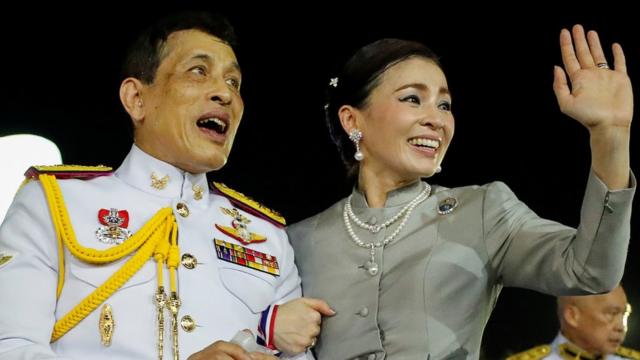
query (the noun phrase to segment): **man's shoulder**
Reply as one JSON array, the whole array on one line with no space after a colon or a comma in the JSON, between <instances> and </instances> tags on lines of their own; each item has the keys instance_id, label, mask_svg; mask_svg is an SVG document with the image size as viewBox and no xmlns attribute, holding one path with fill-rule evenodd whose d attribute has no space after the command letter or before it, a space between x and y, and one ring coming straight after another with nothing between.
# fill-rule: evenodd
<instances>
[{"instance_id":1,"label":"man's shoulder","mask_svg":"<svg viewBox=\"0 0 640 360\"><path fill-rule=\"evenodd\" d=\"M238 191L235 190L220 182L210 182L210 188L213 193L226 197L233 205L251 214L269 222L279 228L283 228L286 224L285 218L278 212L262 204Z\"/></svg>"},{"instance_id":2,"label":"man's shoulder","mask_svg":"<svg viewBox=\"0 0 640 360\"><path fill-rule=\"evenodd\" d=\"M40 175L49 175L54 177L58 180L62 180L60 183L66 182L68 180L73 181L74 179L81 180L77 183L82 183L88 180L109 176L113 174L112 168L103 165L93 166L71 165L40 165L29 167L24 174L25 178L16 193L14 202L24 201L28 204L33 203L38 203L37 200L43 196L43 188L39 185Z\"/></svg>"},{"instance_id":3,"label":"man's shoulder","mask_svg":"<svg viewBox=\"0 0 640 360\"><path fill-rule=\"evenodd\" d=\"M113 169L110 167L102 165L93 166L77 165L40 165L38 166L31 166L25 173L25 178L28 180L38 179L40 175L49 175L54 176L58 179L91 179L102 176L107 176L113 174Z\"/></svg>"},{"instance_id":4,"label":"man's shoulder","mask_svg":"<svg viewBox=\"0 0 640 360\"><path fill-rule=\"evenodd\" d=\"M620 346L616 352L615 355L620 358L623 359L627 359L640 360L640 351Z\"/></svg>"},{"instance_id":5,"label":"man's shoulder","mask_svg":"<svg viewBox=\"0 0 640 360\"><path fill-rule=\"evenodd\" d=\"M510 356L505 360L534 360L543 359L549 357L552 353L552 349L550 345L546 344L544 345L540 345L524 351Z\"/></svg>"}]
</instances>

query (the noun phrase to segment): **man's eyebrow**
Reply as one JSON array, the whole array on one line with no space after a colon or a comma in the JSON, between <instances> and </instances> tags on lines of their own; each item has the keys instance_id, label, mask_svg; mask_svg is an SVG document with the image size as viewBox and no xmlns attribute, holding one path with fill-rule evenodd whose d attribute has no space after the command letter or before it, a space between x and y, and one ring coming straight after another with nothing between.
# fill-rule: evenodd
<instances>
[{"instance_id":1,"label":"man's eyebrow","mask_svg":"<svg viewBox=\"0 0 640 360\"><path fill-rule=\"evenodd\" d=\"M210 55L206 54L197 54L190 58L192 59L189 60L201 60L207 62L213 62L213 59ZM230 64L231 68L238 71L238 72L242 73L239 63L235 61Z\"/></svg>"},{"instance_id":2,"label":"man's eyebrow","mask_svg":"<svg viewBox=\"0 0 640 360\"><path fill-rule=\"evenodd\" d=\"M207 54L197 54L193 56L192 56L190 60L199 60L211 62L212 60L211 56Z\"/></svg>"},{"instance_id":3,"label":"man's eyebrow","mask_svg":"<svg viewBox=\"0 0 640 360\"><path fill-rule=\"evenodd\" d=\"M238 63L234 61L233 63L232 61L231 68L234 68L232 69L236 70L241 73L242 73L242 71L239 64Z\"/></svg>"}]
</instances>

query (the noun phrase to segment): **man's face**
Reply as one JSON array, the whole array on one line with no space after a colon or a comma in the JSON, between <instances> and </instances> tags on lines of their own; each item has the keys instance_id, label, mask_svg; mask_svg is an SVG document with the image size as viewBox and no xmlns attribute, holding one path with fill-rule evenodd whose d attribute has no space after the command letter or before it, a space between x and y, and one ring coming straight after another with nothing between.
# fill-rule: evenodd
<instances>
[{"instance_id":1,"label":"man's face","mask_svg":"<svg viewBox=\"0 0 640 360\"><path fill-rule=\"evenodd\" d=\"M190 173L200 173L218 169L225 165L244 109L243 101L240 95L241 73L234 52L231 47L218 38L197 30L184 30L172 33L168 38L160 54L161 61L152 84L143 86L140 96L144 113L142 119L136 123L135 142L142 150L155 157Z\"/></svg>"},{"instance_id":2,"label":"man's face","mask_svg":"<svg viewBox=\"0 0 640 360\"><path fill-rule=\"evenodd\" d=\"M611 292L607 294L584 297L584 299L577 302L574 306L577 306L577 320L576 337L575 341L577 345L593 354L602 355L615 353L616 349L622 344L626 333L626 318L628 315L627 299L622 287L618 287Z\"/></svg>"}]
</instances>

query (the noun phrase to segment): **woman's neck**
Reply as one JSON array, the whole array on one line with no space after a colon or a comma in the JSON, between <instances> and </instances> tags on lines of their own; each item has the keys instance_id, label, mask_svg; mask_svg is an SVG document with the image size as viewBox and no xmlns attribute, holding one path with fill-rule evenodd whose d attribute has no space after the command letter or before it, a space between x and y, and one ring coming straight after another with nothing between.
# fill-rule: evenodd
<instances>
[{"instance_id":1,"label":"woman's neck","mask_svg":"<svg viewBox=\"0 0 640 360\"><path fill-rule=\"evenodd\" d=\"M403 179L386 176L370 171L363 167L358 174L358 188L363 193L370 208L381 208L385 206L388 193L402 187L420 180L420 178L408 179Z\"/></svg>"}]
</instances>

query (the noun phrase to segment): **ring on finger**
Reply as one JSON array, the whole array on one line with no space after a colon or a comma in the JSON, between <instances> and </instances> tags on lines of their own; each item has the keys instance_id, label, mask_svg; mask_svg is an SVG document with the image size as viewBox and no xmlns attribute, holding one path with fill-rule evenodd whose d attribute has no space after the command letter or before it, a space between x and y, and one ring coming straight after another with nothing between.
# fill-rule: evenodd
<instances>
[{"instance_id":1,"label":"ring on finger","mask_svg":"<svg viewBox=\"0 0 640 360\"><path fill-rule=\"evenodd\" d=\"M601 62L596 64L597 68L602 69L610 69L609 65L605 62Z\"/></svg>"}]
</instances>

